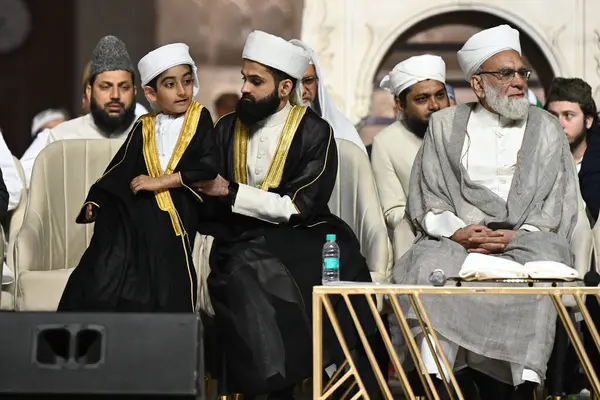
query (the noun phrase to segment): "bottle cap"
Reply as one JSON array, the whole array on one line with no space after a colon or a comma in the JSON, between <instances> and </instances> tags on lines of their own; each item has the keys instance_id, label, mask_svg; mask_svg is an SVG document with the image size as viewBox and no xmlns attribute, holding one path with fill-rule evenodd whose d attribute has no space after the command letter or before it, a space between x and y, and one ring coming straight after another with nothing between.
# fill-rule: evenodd
<instances>
[{"instance_id":1,"label":"bottle cap","mask_svg":"<svg viewBox=\"0 0 600 400\"><path fill-rule=\"evenodd\" d=\"M329 241L335 241L336 239L336 234L327 234L326 236L326 240Z\"/></svg>"}]
</instances>

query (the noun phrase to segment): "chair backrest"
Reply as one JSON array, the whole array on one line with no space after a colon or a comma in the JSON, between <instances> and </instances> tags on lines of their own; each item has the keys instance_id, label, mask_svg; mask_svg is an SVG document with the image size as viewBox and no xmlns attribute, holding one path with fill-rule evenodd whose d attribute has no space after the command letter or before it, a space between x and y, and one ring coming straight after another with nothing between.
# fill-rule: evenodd
<instances>
[{"instance_id":1,"label":"chair backrest","mask_svg":"<svg viewBox=\"0 0 600 400\"><path fill-rule=\"evenodd\" d=\"M336 139L338 154L338 173L334 189L328 204L331 212L346 222L353 230L358 239L361 246L361 252L366 259L371 271L382 273L388 280L391 276L392 261L391 246L370 163L367 155L357 146L352 142L342 139Z\"/></svg>"},{"instance_id":2,"label":"chair backrest","mask_svg":"<svg viewBox=\"0 0 600 400\"><path fill-rule=\"evenodd\" d=\"M590 269L592 264L593 244L594 240L590 222L587 215L585 204L583 200L579 186L577 183L578 201L579 205L578 210L577 221L571 237L571 250L575 257L574 267L582 278Z\"/></svg>"},{"instance_id":3,"label":"chair backrest","mask_svg":"<svg viewBox=\"0 0 600 400\"><path fill-rule=\"evenodd\" d=\"M103 173L111 160L123 143L123 139L77 140L60 141L52 143L42 150L36 160L32 174L28 205L25 215L24 225L32 224L38 227L39 248L34 250L42 252L40 269L49 270L73 267L77 265L83 253L89 244L93 233L93 224L80 225L74 222L86 198L90 187Z\"/></svg>"},{"instance_id":4,"label":"chair backrest","mask_svg":"<svg viewBox=\"0 0 600 400\"><path fill-rule=\"evenodd\" d=\"M14 263L14 255L13 253L16 236L21 227L23 222L28 201L28 193L26 187L26 179L24 170L19 160L13 156L14 161L20 178L23 184L23 189L19 203L16 208L9 213L7 220L6 228L8 244L7 253L7 264L12 271L15 272Z\"/></svg>"}]
</instances>

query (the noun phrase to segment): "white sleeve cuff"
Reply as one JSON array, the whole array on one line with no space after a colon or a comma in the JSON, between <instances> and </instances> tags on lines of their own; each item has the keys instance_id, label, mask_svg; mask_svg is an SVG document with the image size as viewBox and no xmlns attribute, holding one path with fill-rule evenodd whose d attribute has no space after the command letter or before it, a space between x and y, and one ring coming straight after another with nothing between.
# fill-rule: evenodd
<instances>
[{"instance_id":1,"label":"white sleeve cuff","mask_svg":"<svg viewBox=\"0 0 600 400\"><path fill-rule=\"evenodd\" d=\"M442 213L436 214L432 212L428 212L425 216L424 223L426 232L431 236L439 238L444 237L451 237L457 230L465 227L467 225L461 219L451 212L447 211L443 211Z\"/></svg>"},{"instance_id":2,"label":"white sleeve cuff","mask_svg":"<svg viewBox=\"0 0 600 400\"><path fill-rule=\"evenodd\" d=\"M267 192L258 188L243 184L239 184L239 188L236 197L232 210L235 213L255 218L272 223L284 223L288 222L291 216L298 213L289 196L281 196L275 193Z\"/></svg>"},{"instance_id":3,"label":"white sleeve cuff","mask_svg":"<svg viewBox=\"0 0 600 400\"><path fill-rule=\"evenodd\" d=\"M541 230L533 225L523 224L519 230L525 230L531 232L538 232Z\"/></svg>"}]
</instances>

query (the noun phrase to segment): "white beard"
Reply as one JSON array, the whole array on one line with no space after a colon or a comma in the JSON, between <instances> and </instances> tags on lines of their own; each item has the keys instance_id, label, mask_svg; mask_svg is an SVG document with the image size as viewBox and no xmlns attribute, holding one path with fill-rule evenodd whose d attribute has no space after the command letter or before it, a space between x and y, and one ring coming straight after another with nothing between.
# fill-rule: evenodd
<instances>
[{"instance_id":1,"label":"white beard","mask_svg":"<svg viewBox=\"0 0 600 400\"><path fill-rule=\"evenodd\" d=\"M530 104L525 96L518 99L512 99L507 96L501 96L498 90L491 86L486 82L483 87L487 103L493 111L506 118L513 120L521 120L527 116Z\"/></svg>"}]
</instances>

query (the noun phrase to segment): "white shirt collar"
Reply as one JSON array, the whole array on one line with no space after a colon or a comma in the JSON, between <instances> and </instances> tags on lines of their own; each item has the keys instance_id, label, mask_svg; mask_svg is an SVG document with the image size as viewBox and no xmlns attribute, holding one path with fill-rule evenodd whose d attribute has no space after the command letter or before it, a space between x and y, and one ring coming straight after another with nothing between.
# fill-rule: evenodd
<instances>
[{"instance_id":1,"label":"white shirt collar","mask_svg":"<svg viewBox=\"0 0 600 400\"><path fill-rule=\"evenodd\" d=\"M501 116L498 114L491 112L478 103L474 109L473 113L480 124L485 125L492 127L521 127L525 125L527 120L527 116L521 120L514 120Z\"/></svg>"},{"instance_id":2,"label":"white shirt collar","mask_svg":"<svg viewBox=\"0 0 600 400\"><path fill-rule=\"evenodd\" d=\"M285 106L281 110L258 122L257 125L258 128L278 126L279 125L283 125L287 119L287 117L292 108L291 104L288 101Z\"/></svg>"}]
</instances>

